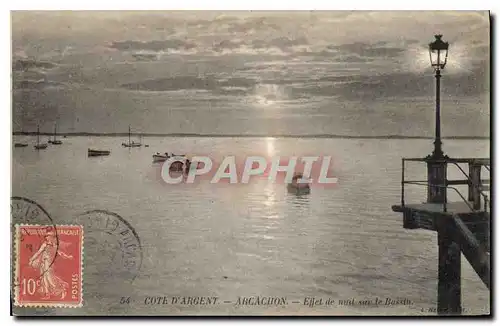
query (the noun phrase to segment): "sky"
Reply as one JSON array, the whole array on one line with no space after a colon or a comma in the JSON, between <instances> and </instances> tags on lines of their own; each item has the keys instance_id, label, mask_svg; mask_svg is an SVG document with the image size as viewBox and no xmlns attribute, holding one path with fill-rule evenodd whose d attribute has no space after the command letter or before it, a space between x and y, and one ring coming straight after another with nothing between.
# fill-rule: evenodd
<instances>
[{"instance_id":1,"label":"sky","mask_svg":"<svg viewBox=\"0 0 500 326\"><path fill-rule=\"evenodd\" d=\"M489 17L487 12L302 11L298 12L134 11L12 12L12 45L13 131L34 131L39 124L43 131L51 131L56 121L60 132L126 132L130 124L135 132L155 133L251 134L274 135L281 134L302 135L321 134L367 136L394 134L412 136L431 136L433 131L435 84L426 46L439 33L450 43L449 59L442 78L443 136L489 136Z\"/></svg>"}]
</instances>

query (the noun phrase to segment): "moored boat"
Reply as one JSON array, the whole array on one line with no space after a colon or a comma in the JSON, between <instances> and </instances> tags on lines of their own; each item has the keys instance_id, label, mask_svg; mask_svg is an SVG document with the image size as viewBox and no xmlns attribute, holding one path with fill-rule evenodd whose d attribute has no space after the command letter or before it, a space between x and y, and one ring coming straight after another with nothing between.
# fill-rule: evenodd
<instances>
[{"instance_id":1,"label":"moored boat","mask_svg":"<svg viewBox=\"0 0 500 326\"><path fill-rule=\"evenodd\" d=\"M40 134L39 130L39 126L37 126L37 144L35 145L34 146L35 149L38 150L46 149L48 147L47 143L40 143L39 134Z\"/></svg>"},{"instance_id":2,"label":"moored boat","mask_svg":"<svg viewBox=\"0 0 500 326\"><path fill-rule=\"evenodd\" d=\"M106 156L110 155L110 151L108 150L102 150L88 149L88 156Z\"/></svg>"},{"instance_id":3,"label":"moored boat","mask_svg":"<svg viewBox=\"0 0 500 326\"><path fill-rule=\"evenodd\" d=\"M168 153L163 154L157 153L153 155L153 162L163 162L167 160L170 156L169 157Z\"/></svg>"},{"instance_id":4,"label":"moored boat","mask_svg":"<svg viewBox=\"0 0 500 326\"><path fill-rule=\"evenodd\" d=\"M177 157L182 160L186 160L186 155L182 154L182 155L172 153L170 154L167 152L163 153L165 154L161 154L158 152L152 156L153 158L153 162L163 162L172 157Z\"/></svg>"},{"instance_id":5,"label":"moored boat","mask_svg":"<svg viewBox=\"0 0 500 326\"><path fill-rule=\"evenodd\" d=\"M171 156L168 152L163 154L157 153L153 155L153 163L162 162L164 162L170 159L172 161L169 167L169 171L172 172L176 172L187 173L189 170L191 166L191 162L189 158L184 155L177 155L172 153Z\"/></svg>"},{"instance_id":6,"label":"moored boat","mask_svg":"<svg viewBox=\"0 0 500 326\"><path fill-rule=\"evenodd\" d=\"M48 143L49 143L53 145L61 145L62 143L62 141L56 139L57 137L57 124L55 124L54 129L54 131L53 140L50 140L49 138Z\"/></svg>"},{"instance_id":7,"label":"moored boat","mask_svg":"<svg viewBox=\"0 0 500 326\"><path fill-rule=\"evenodd\" d=\"M122 146L127 147L141 147L142 145L142 144L134 142L133 140L132 142L128 143L122 143Z\"/></svg>"},{"instance_id":8,"label":"moored boat","mask_svg":"<svg viewBox=\"0 0 500 326\"><path fill-rule=\"evenodd\" d=\"M122 143L122 146L125 147L141 147L142 145L142 143L140 142L131 141L131 128L129 125L128 138L128 143Z\"/></svg>"},{"instance_id":9,"label":"moored boat","mask_svg":"<svg viewBox=\"0 0 500 326\"><path fill-rule=\"evenodd\" d=\"M29 145L26 143L16 143L15 142L14 147L26 147Z\"/></svg>"},{"instance_id":10,"label":"moored boat","mask_svg":"<svg viewBox=\"0 0 500 326\"><path fill-rule=\"evenodd\" d=\"M33 147L37 150L45 149L49 146L45 143L43 144L36 145Z\"/></svg>"},{"instance_id":11,"label":"moored boat","mask_svg":"<svg viewBox=\"0 0 500 326\"><path fill-rule=\"evenodd\" d=\"M298 181L304 176L301 174L295 174L293 178L291 184L290 182L287 186L288 191L292 193L299 194L309 194L310 192L310 187L309 183L302 183Z\"/></svg>"}]
</instances>

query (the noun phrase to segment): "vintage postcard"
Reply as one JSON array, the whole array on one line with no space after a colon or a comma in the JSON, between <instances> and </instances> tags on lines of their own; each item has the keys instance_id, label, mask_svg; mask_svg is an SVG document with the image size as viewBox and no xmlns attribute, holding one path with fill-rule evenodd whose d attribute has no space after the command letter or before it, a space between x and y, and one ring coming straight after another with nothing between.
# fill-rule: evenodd
<instances>
[{"instance_id":1,"label":"vintage postcard","mask_svg":"<svg viewBox=\"0 0 500 326\"><path fill-rule=\"evenodd\" d=\"M11 311L14 316L481 316L491 314L490 215L492 200L490 192L490 77L490 12L484 11L15 11L11 13L12 46Z\"/></svg>"}]
</instances>

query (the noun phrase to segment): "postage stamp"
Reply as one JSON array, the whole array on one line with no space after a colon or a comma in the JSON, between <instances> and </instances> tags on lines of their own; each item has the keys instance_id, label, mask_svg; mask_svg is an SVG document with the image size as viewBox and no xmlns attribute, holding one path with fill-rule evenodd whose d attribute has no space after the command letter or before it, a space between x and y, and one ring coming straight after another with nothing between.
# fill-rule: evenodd
<instances>
[{"instance_id":1,"label":"postage stamp","mask_svg":"<svg viewBox=\"0 0 500 326\"><path fill-rule=\"evenodd\" d=\"M83 303L82 279L83 269L83 227L76 225L58 225L54 228L50 226L34 225L21 225L17 224L15 236L15 257L16 261L15 268L15 305L23 307L81 307Z\"/></svg>"}]
</instances>

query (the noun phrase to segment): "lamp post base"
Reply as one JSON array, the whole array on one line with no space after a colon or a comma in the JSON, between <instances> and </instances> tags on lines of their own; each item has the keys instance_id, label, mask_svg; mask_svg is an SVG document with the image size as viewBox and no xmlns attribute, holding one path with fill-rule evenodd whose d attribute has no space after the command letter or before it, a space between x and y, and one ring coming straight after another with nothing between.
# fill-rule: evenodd
<instances>
[{"instance_id":1,"label":"lamp post base","mask_svg":"<svg viewBox=\"0 0 500 326\"><path fill-rule=\"evenodd\" d=\"M442 143L440 139L436 139L434 142L434 149L432 153L429 158L436 159L442 159L447 158L442 149Z\"/></svg>"}]
</instances>

